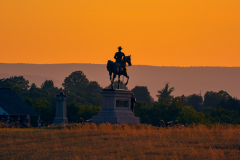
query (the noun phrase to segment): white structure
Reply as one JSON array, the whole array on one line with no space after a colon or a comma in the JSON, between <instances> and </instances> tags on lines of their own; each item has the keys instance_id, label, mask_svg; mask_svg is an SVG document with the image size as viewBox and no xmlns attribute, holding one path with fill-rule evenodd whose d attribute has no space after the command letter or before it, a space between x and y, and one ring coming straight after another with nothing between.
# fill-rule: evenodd
<instances>
[{"instance_id":1,"label":"white structure","mask_svg":"<svg viewBox=\"0 0 240 160\"><path fill-rule=\"evenodd\" d=\"M97 116L93 116L92 118L92 122L97 123L103 123L122 124L138 124L140 123L140 119L139 117L135 117L133 112L131 110L131 99L133 92L124 90L105 89L101 92L102 98L102 110L99 111Z\"/></svg>"},{"instance_id":2,"label":"white structure","mask_svg":"<svg viewBox=\"0 0 240 160\"><path fill-rule=\"evenodd\" d=\"M56 101L56 111L55 118L54 118L52 126L67 125L68 125L67 113L66 106L66 99L67 99L66 95L62 94L64 93L62 91L58 96L57 94Z\"/></svg>"}]
</instances>

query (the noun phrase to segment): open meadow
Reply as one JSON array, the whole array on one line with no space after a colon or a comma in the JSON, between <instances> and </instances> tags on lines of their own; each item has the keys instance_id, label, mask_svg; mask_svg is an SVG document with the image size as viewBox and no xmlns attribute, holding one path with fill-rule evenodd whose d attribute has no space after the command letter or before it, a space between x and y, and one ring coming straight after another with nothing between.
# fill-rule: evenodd
<instances>
[{"instance_id":1,"label":"open meadow","mask_svg":"<svg viewBox=\"0 0 240 160\"><path fill-rule=\"evenodd\" d=\"M4 128L0 129L0 159L84 159L162 159L232 159L240 159L240 127L231 125L217 125L209 129L205 126L198 126L182 128L160 128L147 125L135 125L89 124L74 124L65 127L35 128L24 129L14 128Z\"/></svg>"}]
</instances>

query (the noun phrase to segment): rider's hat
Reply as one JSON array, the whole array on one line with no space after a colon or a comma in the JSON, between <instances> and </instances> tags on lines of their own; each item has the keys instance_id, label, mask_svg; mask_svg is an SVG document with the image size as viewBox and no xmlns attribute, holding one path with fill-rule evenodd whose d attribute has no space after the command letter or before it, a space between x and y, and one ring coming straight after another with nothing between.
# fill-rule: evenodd
<instances>
[{"instance_id":1,"label":"rider's hat","mask_svg":"<svg viewBox=\"0 0 240 160\"><path fill-rule=\"evenodd\" d=\"M120 46L117 48L121 50L123 48Z\"/></svg>"}]
</instances>

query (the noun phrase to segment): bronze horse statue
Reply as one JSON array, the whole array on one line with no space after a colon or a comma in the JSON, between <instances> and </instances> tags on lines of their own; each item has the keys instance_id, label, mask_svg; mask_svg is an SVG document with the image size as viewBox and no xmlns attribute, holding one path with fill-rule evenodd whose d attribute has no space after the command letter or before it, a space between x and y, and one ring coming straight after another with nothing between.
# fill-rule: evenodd
<instances>
[{"instance_id":1,"label":"bronze horse statue","mask_svg":"<svg viewBox=\"0 0 240 160\"><path fill-rule=\"evenodd\" d=\"M109 72L110 79L111 83L111 87L113 90L114 86L114 83L113 85L114 80L118 74L118 89L120 89L120 75L122 75L126 77L127 78L127 82L124 84L127 85L128 83L129 77L127 73L126 64L127 62L129 67L130 66L132 65L131 62L131 55L129 56L125 56L122 61L123 61L123 66L125 67L121 67L121 64L119 63L114 63L113 61L109 60L107 64L107 69ZM113 78L112 76L113 74Z\"/></svg>"}]
</instances>

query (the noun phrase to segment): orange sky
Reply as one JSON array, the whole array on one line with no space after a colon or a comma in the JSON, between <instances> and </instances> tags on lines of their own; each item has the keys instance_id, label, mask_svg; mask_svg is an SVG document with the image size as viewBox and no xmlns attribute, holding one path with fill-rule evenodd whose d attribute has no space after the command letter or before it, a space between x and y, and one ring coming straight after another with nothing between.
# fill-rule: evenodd
<instances>
[{"instance_id":1,"label":"orange sky","mask_svg":"<svg viewBox=\"0 0 240 160\"><path fill-rule=\"evenodd\" d=\"M132 63L136 64L160 66L240 66L240 0L67 0L0 0L0 63L89 63L106 64L108 59L112 59L119 45L123 47L123 52L127 55L132 55Z\"/></svg>"}]
</instances>

